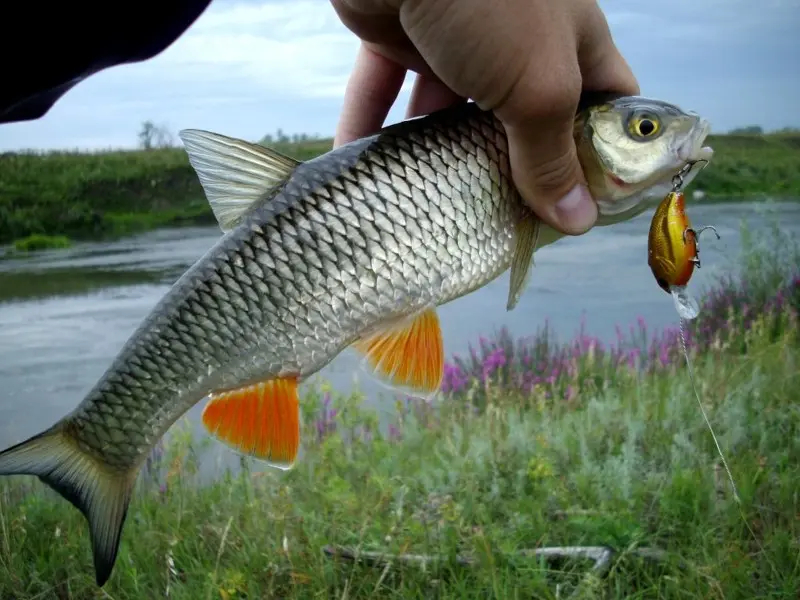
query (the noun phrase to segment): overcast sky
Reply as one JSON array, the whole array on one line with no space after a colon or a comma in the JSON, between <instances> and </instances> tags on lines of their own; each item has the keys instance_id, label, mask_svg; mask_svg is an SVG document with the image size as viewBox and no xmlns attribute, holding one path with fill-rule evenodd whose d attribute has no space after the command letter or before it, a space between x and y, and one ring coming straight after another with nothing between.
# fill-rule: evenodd
<instances>
[{"instance_id":1,"label":"overcast sky","mask_svg":"<svg viewBox=\"0 0 800 600\"><path fill-rule=\"evenodd\" d=\"M167 126L173 132L183 128L201 128L253 140L282 128L285 133L333 134L346 82L358 45L356 38L341 25L327 0L213 0L211 6L172 47L148 62L110 68L77 85L41 120L24 123L0 125L0 149L135 147L139 125L148 119ZM715 132L755 123L770 129L800 125L800 35L800 0L603 0L602 4L616 41L640 81L643 94L670 100L710 117ZM402 119L410 78L389 120Z\"/></svg>"}]
</instances>

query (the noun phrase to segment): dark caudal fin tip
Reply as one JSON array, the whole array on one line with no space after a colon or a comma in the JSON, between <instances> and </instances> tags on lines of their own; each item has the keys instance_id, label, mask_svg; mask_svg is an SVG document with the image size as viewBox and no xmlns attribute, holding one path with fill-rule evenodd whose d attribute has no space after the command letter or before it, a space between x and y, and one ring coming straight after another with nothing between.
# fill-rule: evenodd
<instances>
[{"instance_id":1,"label":"dark caudal fin tip","mask_svg":"<svg viewBox=\"0 0 800 600\"><path fill-rule=\"evenodd\" d=\"M85 516L89 525L97 586L102 587L111 575L118 551L121 535L137 472L135 468L127 472L115 471L104 466L93 457L81 451L59 424L51 429L29 439L0 453L0 475L34 475L69 501Z\"/></svg>"}]
</instances>

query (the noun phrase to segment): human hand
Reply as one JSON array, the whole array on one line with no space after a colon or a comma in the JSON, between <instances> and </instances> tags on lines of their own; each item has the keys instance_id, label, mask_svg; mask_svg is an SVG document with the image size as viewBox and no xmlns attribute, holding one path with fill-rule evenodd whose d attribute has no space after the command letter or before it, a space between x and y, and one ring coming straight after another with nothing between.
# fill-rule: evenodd
<instances>
[{"instance_id":1,"label":"human hand","mask_svg":"<svg viewBox=\"0 0 800 600\"><path fill-rule=\"evenodd\" d=\"M597 208L586 187L573 138L573 120L582 89L636 95L640 89L629 67L613 43L605 17L594 0L331 0L340 20L363 41L349 82L334 142L335 147L380 130L409 69L417 73L406 117L426 114L471 97L481 108L493 110L506 128L513 179L524 199L541 219L562 233L576 235L589 230L597 219Z\"/></svg>"}]
</instances>

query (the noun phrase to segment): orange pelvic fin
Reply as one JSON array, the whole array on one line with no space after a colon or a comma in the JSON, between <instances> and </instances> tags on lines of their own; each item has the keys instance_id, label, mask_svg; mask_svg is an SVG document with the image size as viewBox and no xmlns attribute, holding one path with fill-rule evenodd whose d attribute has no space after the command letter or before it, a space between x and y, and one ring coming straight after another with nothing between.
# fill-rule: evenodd
<instances>
[{"instance_id":1,"label":"orange pelvic fin","mask_svg":"<svg viewBox=\"0 0 800 600\"><path fill-rule=\"evenodd\" d=\"M433 307L413 316L393 324L355 343L353 348L365 355L371 367L375 373L395 386L406 387L419 392L434 392L439 389L443 375L444 365L444 351L441 330L437 313Z\"/></svg>"},{"instance_id":2,"label":"orange pelvic fin","mask_svg":"<svg viewBox=\"0 0 800 600\"><path fill-rule=\"evenodd\" d=\"M257 383L241 388L212 395L202 414L202 422L210 434L239 452L266 461L272 465L284 469L291 468L297 456L300 436L299 421L298 381L296 377L286 377Z\"/></svg>"}]
</instances>

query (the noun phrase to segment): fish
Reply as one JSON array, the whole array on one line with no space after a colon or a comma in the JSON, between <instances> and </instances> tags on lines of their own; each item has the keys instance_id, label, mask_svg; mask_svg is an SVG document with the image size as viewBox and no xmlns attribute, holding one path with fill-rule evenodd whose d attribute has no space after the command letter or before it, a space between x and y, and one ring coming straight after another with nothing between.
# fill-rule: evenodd
<instances>
[{"instance_id":1,"label":"fish","mask_svg":"<svg viewBox=\"0 0 800 600\"><path fill-rule=\"evenodd\" d=\"M657 284L666 292L672 295L675 307L681 319L692 320L699 316L700 308L698 302L690 293L687 286L696 268L700 268L698 237L701 232L707 229L713 230L719 240L719 235L713 226L706 226L697 231L693 229L685 207L685 195L679 188L667 193L654 212L648 234L648 264Z\"/></svg>"},{"instance_id":2,"label":"fish","mask_svg":"<svg viewBox=\"0 0 800 600\"><path fill-rule=\"evenodd\" d=\"M210 435L239 452L284 470L294 466L301 443L298 384L327 365L343 351L353 347L376 377L397 388L435 394L442 379L444 357L437 308L474 291L510 271L506 310L514 310L526 285L536 250L564 236L541 222L521 198L511 176L507 140L502 124L492 112L467 101L422 117L396 123L303 163L264 146L202 130L181 130L180 138L222 233L220 239L179 278L136 329L79 406L48 429L0 453L0 475L35 475L80 510L88 522L97 585L102 587L112 574L132 493L140 468L156 443L179 417L207 397L201 420ZM703 145L710 126L702 116L657 99L585 94L575 114L574 136L589 189L598 203L598 227L632 219L662 198L674 175L688 162L713 152Z\"/></svg>"}]
</instances>

